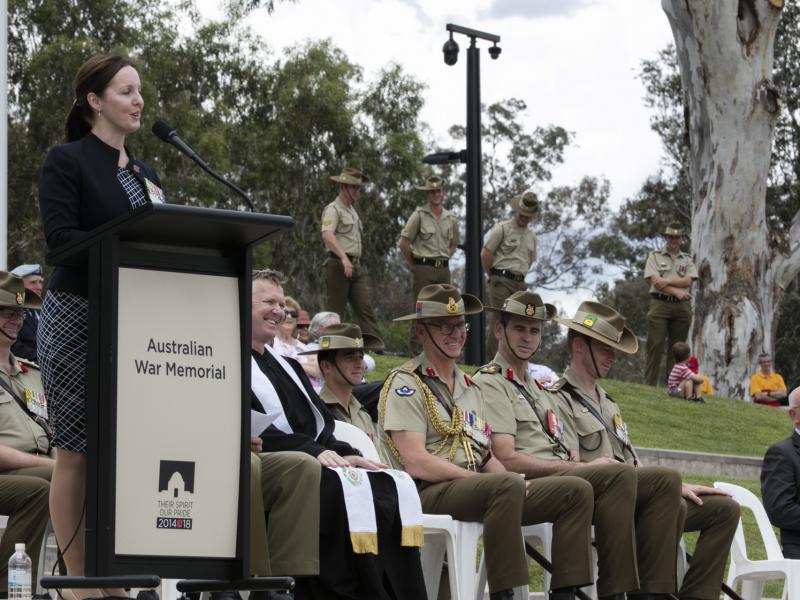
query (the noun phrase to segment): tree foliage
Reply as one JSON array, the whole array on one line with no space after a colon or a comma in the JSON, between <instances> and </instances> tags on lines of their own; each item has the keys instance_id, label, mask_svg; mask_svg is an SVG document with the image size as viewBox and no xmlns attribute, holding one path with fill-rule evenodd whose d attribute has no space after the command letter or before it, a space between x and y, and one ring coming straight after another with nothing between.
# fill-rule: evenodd
<instances>
[{"instance_id":1,"label":"tree foliage","mask_svg":"<svg viewBox=\"0 0 800 600\"><path fill-rule=\"evenodd\" d=\"M533 227L537 235L537 260L533 268L533 280L531 287L535 289L562 290L585 286L600 269L600 263L592 258L589 242L610 215L607 205L610 184L604 179L585 177L574 186L551 186L553 169L563 163L566 149L574 140L574 135L560 126L550 125L527 129L524 122L527 106L523 100L510 98L483 108L482 124L483 172L484 176L482 214L485 234L498 221L510 217L509 199L528 190L536 191L542 207ZM466 191L463 171L457 166L449 165L443 171L449 182L449 196L463 197ZM455 148L465 143L465 127L455 124L449 131Z\"/></svg>"},{"instance_id":2,"label":"tree foliage","mask_svg":"<svg viewBox=\"0 0 800 600\"><path fill-rule=\"evenodd\" d=\"M651 127L661 138L664 155L660 172L647 179L637 194L625 202L614 217L610 232L592 241L592 253L621 267L625 275L622 279L599 290L600 299L624 310L634 330L642 336L646 331L646 287L640 279L648 251L662 245L659 233L667 222L677 220L689 227L691 220L691 189L688 172L688 143L679 70L674 46L670 44L653 59L642 61L640 75L645 88L645 102L652 110ZM775 129L766 201L767 219L772 247L786 252L789 228L800 205L800 75L796 67L800 58L800 4L785 3L775 41L774 82L780 91L783 107ZM792 324L798 303L797 282L793 282L777 312L776 367L787 376L787 381L800 379L800 368L796 364L795 356L800 349L800 335Z\"/></svg>"},{"instance_id":3,"label":"tree foliage","mask_svg":"<svg viewBox=\"0 0 800 600\"><path fill-rule=\"evenodd\" d=\"M78 66L92 53L115 50L133 56L140 68L145 104L143 130L126 140L132 153L154 167L161 176L169 202L242 210L241 201L147 131L157 117L175 126L179 133L211 166L249 193L258 211L293 215L295 226L256 251L257 261L266 261L290 275L288 289L313 311L321 306L320 272L324 251L319 232L321 210L336 194L335 184L328 179L346 164L361 167L373 180L360 199L358 209L365 224L366 264L380 280L386 268L386 257L393 252L401 222L419 200L408 190L421 176L422 143L420 117L422 85L396 65L389 65L371 80L329 41L311 42L291 48L276 58L265 48L264 41L233 17L216 23L202 19L190 1L171 6L154 0L86 0L76 3L65 0L12 1L10 6L11 46L10 259L12 263L44 260L45 248L40 229L36 192L38 171L48 148L63 141L63 123L72 101L71 81Z\"/></svg>"}]
</instances>

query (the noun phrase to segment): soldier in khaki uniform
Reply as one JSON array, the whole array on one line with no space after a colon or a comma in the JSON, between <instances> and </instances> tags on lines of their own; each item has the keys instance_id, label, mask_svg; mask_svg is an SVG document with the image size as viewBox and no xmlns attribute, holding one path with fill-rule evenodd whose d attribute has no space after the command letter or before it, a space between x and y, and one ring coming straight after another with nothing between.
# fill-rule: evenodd
<instances>
[{"instance_id":1,"label":"soldier in khaki uniform","mask_svg":"<svg viewBox=\"0 0 800 600\"><path fill-rule=\"evenodd\" d=\"M499 307L514 292L527 289L524 279L536 257L536 236L528 226L539 210L539 203L535 194L530 191L511 199L510 204L513 214L512 218L498 223L492 227L487 236L481 254L482 265L488 277L488 289L489 305ZM488 356L493 356L497 351L497 343L493 333L495 325L496 317L493 312L488 319L487 352Z\"/></svg>"},{"instance_id":2,"label":"soldier in khaki uniform","mask_svg":"<svg viewBox=\"0 0 800 600\"><path fill-rule=\"evenodd\" d=\"M25 289L22 278L0 270L0 514L9 515L8 525L0 541L0 589L7 589L7 563L14 550L14 544L24 542L32 563L32 572L36 573L44 533L49 517L49 488L53 464L49 439L49 428L46 424L46 403L38 367L35 363L16 358L11 352L11 347L17 339L24 320L26 309L41 309L41 300L34 292Z\"/></svg>"},{"instance_id":3,"label":"soldier in khaki uniform","mask_svg":"<svg viewBox=\"0 0 800 600\"><path fill-rule=\"evenodd\" d=\"M501 308L484 307L500 314L494 328L499 350L491 363L480 370L475 379L482 389L488 419L492 426L492 453L508 470L520 473L531 479L547 476L575 476L586 480L592 485L594 496L593 520L598 553L599 570L597 587L600 598L624 600L625 594L638 589L634 511L636 500L637 477L633 468L619 463L609 456L599 456L588 465L573 461L565 442L562 421L562 403L530 377L526 365L540 347L543 323L556 315L555 306L543 303L540 295L522 290L511 295Z\"/></svg>"},{"instance_id":4,"label":"soldier in khaki uniform","mask_svg":"<svg viewBox=\"0 0 800 600\"><path fill-rule=\"evenodd\" d=\"M647 316L648 322L648 331L646 351L645 384L658 387L659 374L666 341L666 367L664 384L674 363L671 350L674 343L687 340L692 319L690 290L692 283L699 276L691 256L680 249L685 232L680 222L671 222L663 232L666 244L663 250L650 252L645 266L644 277L650 281L650 304Z\"/></svg>"},{"instance_id":5,"label":"soldier in khaki uniform","mask_svg":"<svg viewBox=\"0 0 800 600\"><path fill-rule=\"evenodd\" d=\"M613 456L616 460L635 466L639 481L636 500L637 550L641 591L648 593L673 593L675 586L675 549L681 531L700 531L695 553L680 590L681 599L718 600L729 547L740 518L738 504L716 488L680 483L680 476L671 469L642 466L630 441L628 427L622 419L619 407L598 383L609 371L615 360L616 351L634 354L638 347L637 339L620 314L612 308L596 302L586 301L581 304L574 317L557 321L569 328L567 341L572 358L563 378L549 390L563 403L568 444L582 462L591 461L601 456ZM677 530L669 528L677 511ZM673 489L676 478L679 484L677 501ZM665 538L669 539L670 552L664 550Z\"/></svg>"},{"instance_id":6,"label":"soldier in khaki uniform","mask_svg":"<svg viewBox=\"0 0 800 600\"><path fill-rule=\"evenodd\" d=\"M449 267L449 261L459 242L458 220L454 212L443 208L444 182L440 176L427 177L425 184L415 189L427 192L427 204L416 209L409 218L402 230L399 245L400 250L412 273L413 283L413 298L416 298L423 287L437 283L451 284L451 273Z\"/></svg>"},{"instance_id":7,"label":"soldier in khaki uniform","mask_svg":"<svg viewBox=\"0 0 800 600\"><path fill-rule=\"evenodd\" d=\"M360 328L355 324L343 323L329 326L321 334L319 348L303 352L299 354L317 354L317 359L325 381L319 395L330 410L335 419L349 423L359 428L375 442L375 426L369 414L351 392L353 387L361 383L365 371L364 358L364 350L380 350L384 348L383 342L375 336L362 333Z\"/></svg>"},{"instance_id":8,"label":"soldier in khaki uniform","mask_svg":"<svg viewBox=\"0 0 800 600\"><path fill-rule=\"evenodd\" d=\"M520 524L554 522L552 589L549 597L554 600L573 600L576 586L583 586L591 580L590 534L592 506L591 486L585 481L572 477L548 477L526 482L519 475L507 472L491 453L491 426L486 420L481 388L455 365L466 340L467 326L464 316L481 312L481 301L446 284L435 284L422 289L417 299L415 313L394 320L415 322L415 330L423 346L422 354L393 370L382 388L379 409L381 426L391 450L417 483L424 513L450 514L454 519L483 522L488 582L491 600L527 597L528 569L526 556L520 540Z\"/></svg>"},{"instance_id":9,"label":"soldier in khaki uniform","mask_svg":"<svg viewBox=\"0 0 800 600\"><path fill-rule=\"evenodd\" d=\"M326 284L326 310L338 313L343 319L348 301L355 317L364 332L373 335L378 335L378 328L369 295L368 273L361 261L362 255L362 222L354 207L362 188L370 179L354 168L345 168L340 175L330 176L331 180L339 184L339 192L336 198L325 207L322 216L321 234L324 243L328 250L328 256L324 263L324 276Z\"/></svg>"}]
</instances>

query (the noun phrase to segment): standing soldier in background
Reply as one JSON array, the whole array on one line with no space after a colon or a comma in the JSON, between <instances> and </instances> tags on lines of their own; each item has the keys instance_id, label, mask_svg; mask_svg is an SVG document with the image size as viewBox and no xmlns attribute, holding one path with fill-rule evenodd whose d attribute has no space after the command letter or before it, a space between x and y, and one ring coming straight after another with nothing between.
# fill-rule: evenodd
<instances>
[{"instance_id":1,"label":"standing soldier in background","mask_svg":"<svg viewBox=\"0 0 800 600\"><path fill-rule=\"evenodd\" d=\"M377 335L378 329L369 295L368 276L365 266L361 263L362 251L362 222L354 207L362 187L370 180L358 170L351 168L344 168L341 174L329 177L338 184L339 192L336 198L326 206L322 215L321 235L324 243L328 250L328 255L324 263L324 276L326 284L326 310L344 316L347 303L349 302L355 319L366 334Z\"/></svg>"},{"instance_id":2,"label":"standing soldier in background","mask_svg":"<svg viewBox=\"0 0 800 600\"><path fill-rule=\"evenodd\" d=\"M455 213L443 208L444 182L440 176L427 177L425 184L415 189L427 192L427 204L416 209L409 218L402 230L399 242L399 248L412 273L412 287L413 299L417 298L421 289L429 284L451 284L451 273L449 267L449 259L453 254L459 241L458 221ZM412 330L411 339L412 354L418 354L422 348Z\"/></svg>"},{"instance_id":3,"label":"standing soldier in background","mask_svg":"<svg viewBox=\"0 0 800 600\"><path fill-rule=\"evenodd\" d=\"M418 207L409 218L401 233L399 248L412 273L413 281L413 298L417 298L420 290L427 285L438 283L451 283L451 273L449 267L449 259L453 254L459 241L458 221L454 212L443 208L444 182L440 176L427 177L425 184L415 189L427 192L427 205Z\"/></svg>"},{"instance_id":4,"label":"standing soldier in background","mask_svg":"<svg viewBox=\"0 0 800 600\"><path fill-rule=\"evenodd\" d=\"M27 308L22 328L11 350L15 356L34 362L38 362L36 339L41 310L37 308ZM44 282L41 266L37 264L21 264L10 272L22 278L25 288L35 293L38 297L42 298Z\"/></svg>"},{"instance_id":5,"label":"standing soldier in background","mask_svg":"<svg viewBox=\"0 0 800 600\"><path fill-rule=\"evenodd\" d=\"M663 250L650 252L645 266L644 277L650 281L650 304L647 316L648 328L646 351L645 384L657 387L665 344L670 350L676 342L687 340L692 317L689 289L698 275L691 256L680 249L685 232L680 222L670 222L663 233L666 245ZM674 362L671 351L667 352L665 377L669 374Z\"/></svg>"},{"instance_id":6,"label":"standing soldier in background","mask_svg":"<svg viewBox=\"0 0 800 600\"><path fill-rule=\"evenodd\" d=\"M520 196L516 196L511 199L512 218L498 223L492 227L487 236L481 254L482 265L488 277L488 297L490 306L500 307L512 293L528 289L524 279L536 257L536 236L528 226L539 209L539 203L535 194L529 191ZM487 355L494 356L497 351L497 341L494 335L494 325L497 318L496 313L491 313L488 320Z\"/></svg>"}]
</instances>

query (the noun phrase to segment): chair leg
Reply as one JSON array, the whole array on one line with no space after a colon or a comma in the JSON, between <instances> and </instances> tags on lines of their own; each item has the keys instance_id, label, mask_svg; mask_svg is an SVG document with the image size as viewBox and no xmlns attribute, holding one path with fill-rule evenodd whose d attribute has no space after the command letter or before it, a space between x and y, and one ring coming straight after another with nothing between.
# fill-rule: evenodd
<instances>
[{"instance_id":1,"label":"chair leg","mask_svg":"<svg viewBox=\"0 0 800 600\"><path fill-rule=\"evenodd\" d=\"M487 578L485 560L485 552L482 550L478 570L478 576L476 588L475 600L483 600L487 587Z\"/></svg>"},{"instance_id":2,"label":"chair leg","mask_svg":"<svg viewBox=\"0 0 800 600\"><path fill-rule=\"evenodd\" d=\"M742 583L742 593L741 595L744 600L761 600L763 593L764 583L763 581L746 579Z\"/></svg>"},{"instance_id":3,"label":"chair leg","mask_svg":"<svg viewBox=\"0 0 800 600\"><path fill-rule=\"evenodd\" d=\"M421 550L421 560L427 596L433 599L437 598L440 584L442 569L446 551L446 536L443 534L426 536L424 545Z\"/></svg>"},{"instance_id":4,"label":"chair leg","mask_svg":"<svg viewBox=\"0 0 800 600\"><path fill-rule=\"evenodd\" d=\"M464 583L461 579L462 575L461 571L462 567L459 561L462 553L457 551L454 538L449 535L445 538L448 569L448 574L450 589L450 594L451 600L462 600L462 591L464 588ZM462 541L459 533L459 542Z\"/></svg>"}]
</instances>

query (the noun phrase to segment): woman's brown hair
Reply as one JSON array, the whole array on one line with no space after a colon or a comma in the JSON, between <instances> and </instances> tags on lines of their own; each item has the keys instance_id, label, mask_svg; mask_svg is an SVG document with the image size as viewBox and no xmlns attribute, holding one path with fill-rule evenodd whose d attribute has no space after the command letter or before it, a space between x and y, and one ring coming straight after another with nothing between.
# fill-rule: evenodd
<instances>
[{"instance_id":1,"label":"woman's brown hair","mask_svg":"<svg viewBox=\"0 0 800 600\"><path fill-rule=\"evenodd\" d=\"M87 104L87 94L92 93L101 96L113 78L122 68L129 66L136 68L135 64L128 58L119 55L107 54L98 54L91 57L82 64L76 74L73 84L75 99L66 120L66 131L67 141L71 142L82 138L91 131L94 117L91 107Z\"/></svg>"}]
</instances>

